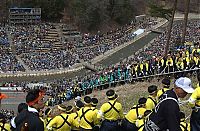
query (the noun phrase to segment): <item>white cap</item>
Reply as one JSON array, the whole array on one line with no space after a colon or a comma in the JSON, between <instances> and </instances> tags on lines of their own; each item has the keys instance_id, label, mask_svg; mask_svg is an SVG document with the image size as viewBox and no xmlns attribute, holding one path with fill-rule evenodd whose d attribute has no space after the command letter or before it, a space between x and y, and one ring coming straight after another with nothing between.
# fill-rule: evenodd
<instances>
[{"instance_id":1,"label":"white cap","mask_svg":"<svg viewBox=\"0 0 200 131\"><path fill-rule=\"evenodd\" d=\"M185 92L190 93L192 93L194 90L192 86L191 80L189 78L185 77L181 77L175 81L175 85L180 88L182 88Z\"/></svg>"},{"instance_id":2,"label":"white cap","mask_svg":"<svg viewBox=\"0 0 200 131\"><path fill-rule=\"evenodd\" d=\"M82 97L78 96L74 99L77 100L81 100L81 98Z\"/></svg>"}]
</instances>

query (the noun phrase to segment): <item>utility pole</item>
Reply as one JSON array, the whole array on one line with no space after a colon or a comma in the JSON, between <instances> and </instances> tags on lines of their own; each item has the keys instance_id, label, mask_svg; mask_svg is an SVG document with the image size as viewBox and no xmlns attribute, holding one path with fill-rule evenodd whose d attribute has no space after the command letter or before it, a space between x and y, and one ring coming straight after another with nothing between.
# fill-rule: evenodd
<instances>
[{"instance_id":1,"label":"utility pole","mask_svg":"<svg viewBox=\"0 0 200 131\"><path fill-rule=\"evenodd\" d=\"M166 57L168 53L169 47L171 36L171 32L173 24L175 14L177 6L177 4L178 0L175 0L174 3L172 15L170 22L170 24L168 29L167 40L165 48L165 57Z\"/></svg>"},{"instance_id":2,"label":"utility pole","mask_svg":"<svg viewBox=\"0 0 200 131\"><path fill-rule=\"evenodd\" d=\"M185 0L185 8L184 21L183 32L181 42L181 44L184 44L185 43L185 39L187 27L188 17L189 10L190 0Z\"/></svg>"}]
</instances>

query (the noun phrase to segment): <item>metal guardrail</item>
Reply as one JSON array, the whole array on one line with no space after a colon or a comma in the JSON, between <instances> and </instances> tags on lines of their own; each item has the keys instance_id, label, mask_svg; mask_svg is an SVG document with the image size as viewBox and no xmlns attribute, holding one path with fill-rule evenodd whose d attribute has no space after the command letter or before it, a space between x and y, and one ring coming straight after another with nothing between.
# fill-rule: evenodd
<instances>
[{"instance_id":1,"label":"metal guardrail","mask_svg":"<svg viewBox=\"0 0 200 131\"><path fill-rule=\"evenodd\" d=\"M130 81L130 82L134 80L145 79L145 78L156 77L168 75L170 75L174 74L187 72L196 71L200 70L200 68L196 68L192 69L179 71L176 71L167 73L163 73L152 75L145 76L141 77L138 77L126 79L120 80L109 82L107 82L103 84L93 86L92 89L97 88L101 86L108 85L112 84L117 83L128 81ZM84 91L86 90L82 90L80 91Z\"/></svg>"}]
</instances>

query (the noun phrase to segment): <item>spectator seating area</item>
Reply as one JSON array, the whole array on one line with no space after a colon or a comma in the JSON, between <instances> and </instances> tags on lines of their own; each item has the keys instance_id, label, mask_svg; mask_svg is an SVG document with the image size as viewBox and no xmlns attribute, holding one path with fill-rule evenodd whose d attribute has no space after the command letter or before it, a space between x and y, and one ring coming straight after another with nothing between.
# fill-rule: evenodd
<instances>
[{"instance_id":1,"label":"spectator seating area","mask_svg":"<svg viewBox=\"0 0 200 131\"><path fill-rule=\"evenodd\" d=\"M16 54L20 58L29 69L35 71L44 71L48 70L61 69L69 67L81 61L89 61L97 56L102 54L109 50L110 50L131 40L135 38L135 34L133 34L134 29L143 28L148 29L157 23L157 19L149 18L144 21L136 25L134 23L125 26L121 28L114 31L107 32L105 35L99 32L95 35L85 34L81 34L74 29L70 29L65 25L61 25L61 26L49 23L43 23L38 25L22 26L10 26L2 27L1 32L1 37L0 41L4 47L7 46L9 54L8 53L3 56L6 60L3 62L11 66L1 70L4 70L1 72L20 71L25 71L24 67L20 63L17 58L15 60ZM7 36L10 36L11 40L9 42ZM14 60L8 60L12 58ZM74 38L77 37L78 39Z\"/></svg>"}]
</instances>

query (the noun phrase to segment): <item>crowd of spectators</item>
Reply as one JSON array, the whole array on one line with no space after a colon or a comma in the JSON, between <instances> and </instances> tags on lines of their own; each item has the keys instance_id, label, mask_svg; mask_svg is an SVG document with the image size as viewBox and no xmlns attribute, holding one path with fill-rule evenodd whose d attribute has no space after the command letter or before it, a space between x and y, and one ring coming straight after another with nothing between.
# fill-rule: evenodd
<instances>
[{"instance_id":1,"label":"crowd of spectators","mask_svg":"<svg viewBox=\"0 0 200 131\"><path fill-rule=\"evenodd\" d=\"M101 34L99 31L97 35L83 35L81 40L78 42L82 44L81 46L76 43L72 49L74 50L63 49L55 51L51 49L54 41L44 41L45 37L51 29L55 29L54 25L48 24L43 24L39 25L35 25L26 27L19 26L15 27L9 27L12 36L16 51L17 55L19 55L28 67L32 70L43 70L60 69L64 68L69 67L76 63L81 59L88 61L99 55L120 45L134 38L135 34L134 35L132 29L136 28L134 24L123 27L114 31L109 32L106 34ZM166 42L166 32L165 32L147 46L138 53L128 60L126 63L130 63L130 61L135 61L137 62L141 60L151 59L153 57L161 56L164 51L164 46ZM1 47L3 53L1 58L2 60L1 64L3 64L1 67L3 72L10 71L24 71L23 66L17 61L10 48L9 44L3 45ZM188 24L189 27L187 31L186 42L189 43L193 42L197 42L199 38L199 25L198 21L193 21ZM173 26L171 44L180 43L181 31L182 27L182 23L178 23ZM156 24L156 22L150 19L145 23L140 23L139 28L145 27L146 28L150 28L151 26ZM2 26L1 33L1 38L5 41L8 39L4 28ZM36 50L40 48L48 48L49 50L47 53L38 51ZM4 64L9 66L3 66Z\"/></svg>"},{"instance_id":2,"label":"crowd of spectators","mask_svg":"<svg viewBox=\"0 0 200 131\"><path fill-rule=\"evenodd\" d=\"M167 57L163 57L164 48L166 43L166 36L167 32L166 31L160 35L154 40L134 55L120 63L116 65L112 65L104 68L97 73L84 76L78 76L73 79L64 79L55 80L50 84L55 85L56 83L56 91L51 91L50 96L55 97L60 95L63 97L57 97L57 101L69 100L81 94L87 94L91 92L95 89L102 89L106 88L110 86L115 86L119 83L125 83L130 82L141 77L148 77L149 75L153 75L172 72L188 70L198 68L200 68L200 46L199 42L200 38L200 30L199 32L200 26L199 21L189 21L186 38L186 45L179 45L180 41L182 22L178 22L173 26L171 44L169 53ZM28 62L25 64L32 63L33 57L38 57L35 59L40 59L39 62L44 61L44 63L38 65L40 66L34 65L37 67L32 67L32 69L44 68L51 69L55 69L48 66L52 62L54 67L60 68L62 67L58 65L64 65L62 64L68 59L64 57L60 57L60 55L55 55L57 53L53 53L57 60L64 62L61 64L55 61L53 63L51 57L47 57L40 54L41 57L32 55L32 57L28 57L23 60ZM63 56L68 56L70 55L65 55L62 51L61 54L63 53ZM23 87L26 87L26 84L23 84ZM179 75L185 75L180 73ZM53 90L52 88L48 90ZM48 61L51 61L49 64Z\"/></svg>"},{"instance_id":3,"label":"crowd of spectators","mask_svg":"<svg viewBox=\"0 0 200 131\"><path fill-rule=\"evenodd\" d=\"M186 38L186 45L179 45L180 41L182 22L177 22L173 27L172 31L170 51L167 57L163 57L164 48L166 43L166 36L167 32L166 31L160 35L153 41L146 46L134 55L120 63L116 65L112 65L104 68L97 73L84 76L78 76L73 79L64 79L55 80L50 84L55 85L56 83L56 90L51 89L49 94L52 98L56 97L56 103L59 101L68 100L73 98L81 94L83 95L91 92L95 89L102 89L106 88L110 86L115 86L119 83L125 83L130 82L141 77L148 77L149 75L153 75L172 72L188 70L198 68L200 68L200 46L199 42L200 38L200 26L199 21L189 21L188 26ZM25 59L28 63L32 63L33 57L38 57L35 59L40 59L40 61L44 61L44 63L32 68L33 69L43 68L52 69L51 66L46 66L52 64L47 61L52 61L51 57L47 57L40 54L41 57L32 55L32 57L28 57ZM64 62L68 59L64 57L70 55L65 55L62 51L63 57L54 54L55 59ZM64 65L55 61L53 66L57 66L58 69L62 67L58 65ZM57 98L58 95L63 96ZM25 84L23 84L23 87L26 87ZM179 75L185 75L180 73Z\"/></svg>"},{"instance_id":4,"label":"crowd of spectators","mask_svg":"<svg viewBox=\"0 0 200 131\"><path fill-rule=\"evenodd\" d=\"M170 73L174 74L175 78L182 77L186 76L187 73L193 73L195 72L190 70L199 70L200 66L200 25L199 21L193 21L189 22L187 31L186 42L184 45L180 44L181 32L182 23L176 23L173 28L172 32L172 36L170 50L166 58L163 53L166 42L166 32L158 36L157 38L142 49L133 56L113 66L107 67L95 74L84 76L79 76L75 78L71 79L57 79L51 82L50 83L50 87L45 88L41 86L42 87L35 87L45 91L49 97L46 103L47 106L52 106L62 104L64 101L72 99L80 99L84 95L90 94L92 91L106 89L110 87L114 87L119 84L131 83L137 81L142 81L150 76L158 75L166 73L168 76ZM2 110L0 113L3 113L8 121L15 115L12 111ZM17 85L23 86L26 91L30 90L26 87L26 83L20 84ZM48 67L42 67L46 65L45 64L38 67L34 67L31 69L40 68L45 68L52 69ZM48 57L42 57L43 59L48 61ZM60 59L58 54L56 59ZM31 60L34 58L25 58ZM55 62L58 66L60 64ZM46 63L47 66L50 63Z\"/></svg>"},{"instance_id":5,"label":"crowd of spectators","mask_svg":"<svg viewBox=\"0 0 200 131\"><path fill-rule=\"evenodd\" d=\"M112 30L106 33L101 33L99 30L96 35L92 35L88 33L82 34L82 38L78 43L74 44L74 48L80 48L89 47L91 46L104 44L111 43L115 43L115 41L122 38L127 36L127 35L131 37L132 34L134 37L133 31L140 28L142 29L146 29L147 30L152 28L152 26L156 25L158 21L157 20L156 18L146 18L145 20L138 22L137 23L133 22L129 24L127 24L121 27L116 29L117 30ZM123 44L123 41L122 43L119 44Z\"/></svg>"},{"instance_id":6,"label":"crowd of spectators","mask_svg":"<svg viewBox=\"0 0 200 131\"><path fill-rule=\"evenodd\" d=\"M55 40L53 36L51 40L45 40L47 35L48 36L51 30L51 29L55 29L55 26L51 24L45 23L46 24L28 26L26 27L23 26L11 27L11 34L13 37L14 46L15 44L17 53L22 59L27 66L32 70L43 70L60 69L72 66L76 61L75 59L75 55L71 54L69 51L63 50L52 50L54 42L59 41L58 34L56 34L56 38ZM39 51L43 49L47 49L49 51L45 52Z\"/></svg>"},{"instance_id":7,"label":"crowd of spectators","mask_svg":"<svg viewBox=\"0 0 200 131\"><path fill-rule=\"evenodd\" d=\"M196 72L190 70L196 70L200 68L200 45L198 42L193 49L189 48L192 46L187 46L186 50L182 49L170 54L167 58L162 57L159 59L152 59L148 61L143 61L139 63L121 63L115 66L106 68L95 74L85 76L81 76L71 79L57 79L50 82L50 87L47 88L48 95L50 96L49 100L47 104L50 106L60 104L66 100L70 100L79 96L86 95L91 93L95 90L99 90L106 89L110 87L114 87L117 85L128 83L133 83L136 81L143 81L144 79L148 79L148 77L156 75L160 75L164 74L169 75L171 72L175 78L182 76L184 76L189 73L190 74ZM163 65L160 63L163 59ZM171 64L168 63L172 61L172 66ZM187 59L191 59L188 62Z\"/></svg>"},{"instance_id":8,"label":"crowd of spectators","mask_svg":"<svg viewBox=\"0 0 200 131\"><path fill-rule=\"evenodd\" d=\"M70 52L62 50L58 51L53 51L44 53L40 52L34 53L30 53L22 54L22 60L24 60L25 64L28 65L31 70L47 70L60 69L67 68L73 65L76 61L76 57L70 54Z\"/></svg>"},{"instance_id":9,"label":"crowd of spectators","mask_svg":"<svg viewBox=\"0 0 200 131\"><path fill-rule=\"evenodd\" d=\"M0 44L3 45L8 45L9 44L8 39L6 32L5 26L4 28L1 24L0 26Z\"/></svg>"},{"instance_id":10,"label":"crowd of spectators","mask_svg":"<svg viewBox=\"0 0 200 131\"><path fill-rule=\"evenodd\" d=\"M135 38L135 34L133 34L133 29L143 28L148 29L152 27L153 25L157 24L157 19L149 18L143 21L138 24L133 23L122 27L114 31L107 32L105 35L99 32L95 35L83 34L80 40L69 41L62 43L62 36L60 39L59 32L56 31L56 34L51 35L51 30L55 30L57 28L52 24L48 23L44 23L36 25L22 26L19 25L2 27L0 31L1 33L1 37L0 42L2 43L1 50L4 50L2 56L2 60L1 64L3 64L1 67L3 72L16 71L25 71L24 67L20 63L15 57L14 53L19 56L29 68L31 70L37 71L46 70L61 69L65 68L70 67L76 63L80 63L80 60L88 61L103 53L127 42ZM54 50L54 46L55 42L61 42L62 45L65 45L62 48ZM10 33L12 41L8 42L8 38L6 33L6 29ZM9 48L12 43L13 49ZM5 63L8 66L4 66ZM47 39L49 37L52 39Z\"/></svg>"},{"instance_id":11,"label":"crowd of spectators","mask_svg":"<svg viewBox=\"0 0 200 131\"><path fill-rule=\"evenodd\" d=\"M52 42L54 41L44 41L45 36L47 35L49 30L54 27L50 24L42 24L38 25L22 26L10 26L10 30L11 30L10 34L12 35L13 43L16 47L16 51L18 55L22 54L23 53L35 52L37 50L41 48L51 48L52 46Z\"/></svg>"},{"instance_id":12,"label":"crowd of spectators","mask_svg":"<svg viewBox=\"0 0 200 131\"><path fill-rule=\"evenodd\" d=\"M169 73L180 72L176 73L176 77L185 75L181 71L195 70L196 68L200 68L200 42L199 44L200 36L200 30L199 32L200 26L199 21L193 21L188 24L189 28L187 30L186 41L185 45L178 45L179 41L179 36L181 36L181 31L182 23L176 23L173 28L172 32L172 36L170 49L169 54L165 58L163 53L166 42L166 32L160 35L152 42L147 46L142 49L133 56L116 65L107 67L99 71L98 73L86 76L77 77L74 79L65 80L67 79L56 80L52 83L56 83L60 86L58 89L64 90L66 99L71 99L81 94L86 94L90 93L95 89L102 89L107 88L110 86L116 86L116 84L131 82L143 77L147 77L151 75L156 75L165 73Z\"/></svg>"},{"instance_id":13,"label":"crowd of spectators","mask_svg":"<svg viewBox=\"0 0 200 131\"><path fill-rule=\"evenodd\" d=\"M6 28L2 26L0 28L0 72L9 72L24 71L24 69L22 65L23 64L20 64L13 53L12 53L10 45L6 31Z\"/></svg>"},{"instance_id":14,"label":"crowd of spectators","mask_svg":"<svg viewBox=\"0 0 200 131\"><path fill-rule=\"evenodd\" d=\"M84 34L83 33L82 40L74 41L73 46L71 41L67 43L68 44L69 43L70 49L74 49L73 50L77 55L78 53L79 58L85 60L83 61L88 61L92 59L101 54L103 54L107 51L119 46L127 42L133 40L136 35L133 31L140 28L148 30L149 29L153 26L157 24L157 23L156 19L150 19L150 18L143 21L136 24L137 23L132 23L128 25L122 27L118 29L103 34L100 32L99 31L96 35Z\"/></svg>"},{"instance_id":15,"label":"crowd of spectators","mask_svg":"<svg viewBox=\"0 0 200 131\"><path fill-rule=\"evenodd\" d=\"M13 110L1 109L0 112L0 114L3 114L6 118L7 121L10 121L15 115Z\"/></svg>"}]
</instances>

